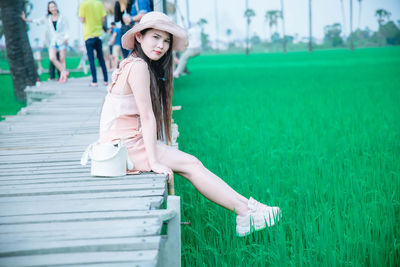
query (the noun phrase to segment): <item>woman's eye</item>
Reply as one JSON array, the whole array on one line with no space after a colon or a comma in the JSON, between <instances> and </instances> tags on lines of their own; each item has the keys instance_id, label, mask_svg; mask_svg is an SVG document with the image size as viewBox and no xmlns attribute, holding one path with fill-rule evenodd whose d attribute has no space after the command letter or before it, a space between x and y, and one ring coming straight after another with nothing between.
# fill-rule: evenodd
<instances>
[{"instance_id":1,"label":"woman's eye","mask_svg":"<svg viewBox=\"0 0 400 267\"><path fill-rule=\"evenodd\" d=\"M159 39L159 36L155 35L157 36L152 36L156 39Z\"/></svg>"},{"instance_id":2,"label":"woman's eye","mask_svg":"<svg viewBox=\"0 0 400 267\"><path fill-rule=\"evenodd\" d=\"M169 45L170 41L171 40L165 40L164 42L168 43Z\"/></svg>"}]
</instances>

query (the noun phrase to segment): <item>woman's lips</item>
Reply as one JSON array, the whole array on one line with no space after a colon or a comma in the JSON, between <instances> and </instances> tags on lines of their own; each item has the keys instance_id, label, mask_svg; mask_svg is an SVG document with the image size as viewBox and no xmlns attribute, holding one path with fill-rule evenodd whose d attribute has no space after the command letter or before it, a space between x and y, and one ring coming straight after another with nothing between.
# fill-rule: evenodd
<instances>
[{"instance_id":1,"label":"woman's lips","mask_svg":"<svg viewBox=\"0 0 400 267\"><path fill-rule=\"evenodd\" d=\"M161 51L153 51L158 55L162 54L161 53Z\"/></svg>"}]
</instances>

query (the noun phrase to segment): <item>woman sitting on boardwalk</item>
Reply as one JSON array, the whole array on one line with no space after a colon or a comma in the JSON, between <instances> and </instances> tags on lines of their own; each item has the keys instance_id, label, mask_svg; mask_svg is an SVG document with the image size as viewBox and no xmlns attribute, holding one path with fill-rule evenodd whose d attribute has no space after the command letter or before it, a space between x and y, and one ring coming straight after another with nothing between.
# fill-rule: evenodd
<instances>
[{"instance_id":1,"label":"woman sitting on boardwalk","mask_svg":"<svg viewBox=\"0 0 400 267\"><path fill-rule=\"evenodd\" d=\"M60 77L59 82L66 82L69 75L66 69L66 62L65 64L67 42L68 38L68 23L66 18L60 14L56 4L54 1L49 1L47 9L47 15L39 19L30 20L25 17L24 11L21 16L24 21L29 22L33 22L37 24L37 25L44 24L46 25L46 39L48 48L49 58L54 65L60 72ZM57 52L59 52L59 61L57 58Z\"/></svg>"},{"instance_id":2,"label":"woman sitting on boardwalk","mask_svg":"<svg viewBox=\"0 0 400 267\"><path fill-rule=\"evenodd\" d=\"M137 24L122 37L123 48L134 51L126 59L122 61L119 68L114 72L102 110L100 125L100 142L108 142L120 139L124 140L127 147L130 158L134 164L134 171L153 171L157 173L167 174L171 180L174 171L178 173L189 180L201 194L210 200L236 213L236 227L237 235L242 236L249 234L253 231L274 225L280 216L280 209L276 207L270 207L254 200L253 198L247 199L235 191L221 179L206 169L198 159L177 149L168 146L158 140L171 140L171 122L173 65L172 50L184 51L187 45L187 36L184 30L163 13L151 12L143 16L142 20Z\"/></svg>"}]
</instances>

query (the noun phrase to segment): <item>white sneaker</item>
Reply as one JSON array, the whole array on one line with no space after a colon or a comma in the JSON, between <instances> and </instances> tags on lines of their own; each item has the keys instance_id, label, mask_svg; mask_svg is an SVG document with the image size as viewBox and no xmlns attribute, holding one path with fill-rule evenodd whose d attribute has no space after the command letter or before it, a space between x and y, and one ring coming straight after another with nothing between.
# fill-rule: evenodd
<instances>
[{"instance_id":1,"label":"white sneaker","mask_svg":"<svg viewBox=\"0 0 400 267\"><path fill-rule=\"evenodd\" d=\"M281 211L279 207L271 207L261 203L250 197L248 204L249 211L244 215L238 215L236 218L236 232L238 236L245 236L250 234L255 231L264 229L264 228L273 226L282 216Z\"/></svg>"}]
</instances>

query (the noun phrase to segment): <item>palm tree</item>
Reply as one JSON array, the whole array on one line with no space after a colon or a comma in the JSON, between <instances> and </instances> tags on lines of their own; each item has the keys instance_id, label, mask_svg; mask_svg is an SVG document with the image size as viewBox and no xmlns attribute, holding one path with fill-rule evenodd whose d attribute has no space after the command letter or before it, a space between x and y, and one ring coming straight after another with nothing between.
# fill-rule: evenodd
<instances>
[{"instance_id":1,"label":"palm tree","mask_svg":"<svg viewBox=\"0 0 400 267\"><path fill-rule=\"evenodd\" d=\"M352 32L353 24L353 3L352 5L353 1L351 0L350 1L350 31L349 35L350 39L350 50L352 51L354 50L353 37L353 30Z\"/></svg>"},{"instance_id":2,"label":"palm tree","mask_svg":"<svg viewBox=\"0 0 400 267\"><path fill-rule=\"evenodd\" d=\"M309 53L312 53L313 48L312 43L312 0L309 0L309 45L308 47Z\"/></svg>"},{"instance_id":3,"label":"palm tree","mask_svg":"<svg viewBox=\"0 0 400 267\"><path fill-rule=\"evenodd\" d=\"M246 38L246 55L250 54L249 53L249 29L251 21L251 18L255 16L256 15L254 11L255 10L249 9L247 8L244 13L244 15L247 19L247 23Z\"/></svg>"},{"instance_id":4,"label":"palm tree","mask_svg":"<svg viewBox=\"0 0 400 267\"><path fill-rule=\"evenodd\" d=\"M281 17L281 11L277 10L270 10L266 12L265 17L266 21L269 23L271 39L272 39L272 28L274 25L276 29L277 28L278 18ZM274 30L277 32L277 29Z\"/></svg>"},{"instance_id":5,"label":"palm tree","mask_svg":"<svg viewBox=\"0 0 400 267\"><path fill-rule=\"evenodd\" d=\"M206 19L202 18L200 18L198 22L199 26L200 24L201 29L201 33L204 33L204 25L209 23L208 22Z\"/></svg>"},{"instance_id":6,"label":"palm tree","mask_svg":"<svg viewBox=\"0 0 400 267\"><path fill-rule=\"evenodd\" d=\"M377 11L376 9L375 16L378 17L378 23L380 27L382 24L385 20L385 19L389 19L391 15L391 13L390 12L383 9L378 9Z\"/></svg>"},{"instance_id":7,"label":"palm tree","mask_svg":"<svg viewBox=\"0 0 400 267\"><path fill-rule=\"evenodd\" d=\"M230 39L231 33L232 35L232 31L229 27L227 30L226 28L226 34L228 38L228 48L230 44L231 43Z\"/></svg>"},{"instance_id":8,"label":"palm tree","mask_svg":"<svg viewBox=\"0 0 400 267\"><path fill-rule=\"evenodd\" d=\"M358 29L361 29L360 24L361 26L361 21L362 5L362 0L358 0L359 9L358 20Z\"/></svg>"},{"instance_id":9,"label":"palm tree","mask_svg":"<svg viewBox=\"0 0 400 267\"><path fill-rule=\"evenodd\" d=\"M343 36L345 37L346 35L346 19L344 7L344 3L343 0L340 0L341 4L342 21Z\"/></svg>"},{"instance_id":10,"label":"palm tree","mask_svg":"<svg viewBox=\"0 0 400 267\"><path fill-rule=\"evenodd\" d=\"M218 11L217 0L214 0L215 19L216 33L216 49L218 52L219 48L219 30L218 15Z\"/></svg>"},{"instance_id":11,"label":"palm tree","mask_svg":"<svg viewBox=\"0 0 400 267\"><path fill-rule=\"evenodd\" d=\"M281 0L281 15L282 23L282 27L283 43L282 41L283 47L283 53L286 54L286 45L285 30L285 26L284 9L284 2L285 1Z\"/></svg>"},{"instance_id":12,"label":"palm tree","mask_svg":"<svg viewBox=\"0 0 400 267\"><path fill-rule=\"evenodd\" d=\"M386 9L378 9L377 11L376 9L375 15L378 19L379 28L378 32L379 36L383 39L384 38L381 33L380 30L382 25L385 20L390 18L391 14L390 12L385 10ZM382 44L379 38L379 46L383 45Z\"/></svg>"},{"instance_id":13,"label":"palm tree","mask_svg":"<svg viewBox=\"0 0 400 267\"><path fill-rule=\"evenodd\" d=\"M7 50L7 56L10 68L15 95L21 101L26 101L26 96L24 90L26 86L30 86L35 85L38 76L35 68L33 56L26 29L27 29L26 24L21 18L21 14L24 9L24 1L20 0L0 0L1 17L3 23L3 27Z\"/></svg>"}]
</instances>

